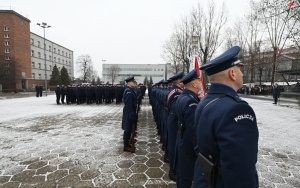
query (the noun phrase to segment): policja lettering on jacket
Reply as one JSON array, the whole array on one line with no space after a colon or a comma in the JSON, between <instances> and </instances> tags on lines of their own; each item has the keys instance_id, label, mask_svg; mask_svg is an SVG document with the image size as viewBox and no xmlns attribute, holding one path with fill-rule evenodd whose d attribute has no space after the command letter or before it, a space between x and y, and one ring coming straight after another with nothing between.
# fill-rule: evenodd
<instances>
[{"instance_id":1,"label":"policja lettering on jacket","mask_svg":"<svg viewBox=\"0 0 300 188\"><path fill-rule=\"evenodd\" d=\"M252 115L248 114L243 114L245 115L240 115L234 118L234 119L237 123L239 120L248 119L252 121L254 121L254 117Z\"/></svg>"}]
</instances>

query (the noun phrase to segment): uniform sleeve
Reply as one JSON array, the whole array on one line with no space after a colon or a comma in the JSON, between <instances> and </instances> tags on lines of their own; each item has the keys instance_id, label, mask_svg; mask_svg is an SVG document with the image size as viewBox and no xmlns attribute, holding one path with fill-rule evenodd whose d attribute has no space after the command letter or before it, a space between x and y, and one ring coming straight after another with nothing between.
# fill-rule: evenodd
<instances>
[{"instance_id":1,"label":"uniform sleeve","mask_svg":"<svg viewBox=\"0 0 300 188\"><path fill-rule=\"evenodd\" d=\"M135 104L134 105L135 100L133 94L132 95L131 91L126 91L124 94L124 100L125 108L128 110L129 114L128 112L129 116L129 119L134 120L136 117L136 113L134 108Z\"/></svg>"},{"instance_id":2,"label":"uniform sleeve","mask_svg":"<svg viewBox=\"0 0 300 188\"><path fill-rule=\"evenodd\" d=\"M255 165L257 161L258 145L258 131L255 113L249 105L245 103L239 103L228 110L221 119L220 123L216 129L216 135L220 152L220 162L221 170L225 187L236 188L252 188L258 186L258 179Z\"/></svg>"},{"instance_id":3,"label":"uniform sleeve","mask_svg":"<svg viewBox=\"0 0 300 188\"><path fill-rule=\"evenodd\" d=\"M193 101L189 101L188 105L185 109L185 118L184 116L185 121L188 126L189 133L188 133L191 137L192 145L193 143L193 148L195 148L197 144L196 133L196 129L194 123L194 118L197 105L197 103Z\"/></svg>"}]
</instances>

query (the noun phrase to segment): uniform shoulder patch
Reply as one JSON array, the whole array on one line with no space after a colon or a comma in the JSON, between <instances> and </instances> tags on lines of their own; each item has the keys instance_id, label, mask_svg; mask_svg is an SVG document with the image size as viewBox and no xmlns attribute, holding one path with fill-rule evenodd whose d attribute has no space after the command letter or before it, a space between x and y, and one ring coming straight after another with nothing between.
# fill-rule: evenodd
<instances>
[{"instance_id":1,"label":"uniform shoulder patch","mask_svg":"<svg viewBox=\"0 0 300 188\"><path fill-rule=\"evenodd\" d=\"M253 121L254 121L254 117L252 115L248 114L241 114L235 117L234 118L235 121L237 122L243 120L248 120L246 119Z\"/></svg>"},{"instance_id":2,"label":"uniform shoulder patch","mask_svg":"<svg viewBox=\"0 0 300 188\"><path fill-rule=\"evenodd\" d=\"M189 107L193 106L197 106L197 103L193 103L189 104Z\"/></svg>"}]
</instances>

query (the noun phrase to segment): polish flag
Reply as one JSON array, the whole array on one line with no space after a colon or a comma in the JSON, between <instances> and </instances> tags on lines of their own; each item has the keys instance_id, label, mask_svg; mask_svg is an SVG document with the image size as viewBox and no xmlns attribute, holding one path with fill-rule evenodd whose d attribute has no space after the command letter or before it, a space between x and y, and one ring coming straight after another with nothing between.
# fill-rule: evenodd
<instances>
[{"instance_id":1,"label":"polish flag","mask_svg":"<svg viewBox=\"0 0 300 188\"><path fill-rule=\"evenodd\" d=\"M199 94L198 94L201 99L206 95L206 91L203 76L202 78L202 74L199 68L200 68L198 60L198 57L195 56L195 62L194 64L196 71L201 83L200 88L201 88Z\"/></svg>"},{"instance_id":2,"label":"polish flag","mask_svg":"<svg viewBox=\"0 0 300 188\"><path fill-rule=\"evenodd\" d=\"M289 3L288 1L288 7L290 8L294 8L294 4L295 6L294 1L290 1Z\"/></svg>"},{"instance_id":3,"label":"polish flag","mask_svg":"<svg viewBox=\"0 0 300 188\"><path fill-rule=\"evenodd\" d=\"M278 56L281 52L281 50L278 46L277 51Z\"/></svg>"}]
</instances>

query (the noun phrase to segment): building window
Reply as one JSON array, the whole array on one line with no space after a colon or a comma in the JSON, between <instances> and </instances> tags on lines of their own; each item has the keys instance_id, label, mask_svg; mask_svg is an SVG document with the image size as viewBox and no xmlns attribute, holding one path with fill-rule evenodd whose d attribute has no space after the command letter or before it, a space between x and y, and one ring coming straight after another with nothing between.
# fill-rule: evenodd
<instances>
[{"instance_id":1,"label":"building window","mask_svg":"<svg viewBox=\"0 0 300 188\"><path fill-rule=\"evenodd\" d=\"M56 48L54 48L54 53L56 53Z\"/></svg>"},{"instance_id":2,"label":"building window","mask_svg":"<svg viewBox=\"0 0 300 188\"><path fill-rule=\"evenodd\" d=\"M34 57L34 50L31 50L31 56Z\"/></svg>"},{"instance_id":3,"label":"building window","mask_svg":"<svg viewBox=\"0 0 300 188\"><path fill-rule=\"evenodd\" d=\"M11 52L10 49L5 49L5 53L10 53Z\"/></svg>"},{"instance_id":4,"label":"building window","mask_svg":"<svg viewBox=\"0 0 300 188\"><path fill-rule=\"evenodd\" d=\"M54 62L56 62L56 57L54 57Z\"/></svg>"},{"instance_id":5,"label":"building window","mask_svg":"<svg viewBox=\"0 0 300 188\"><path fill-rule=\"evenodd\" d=\"M49 70L52 70L52 66L50 64L49 66Z\"/></svg>"},{"instance_id":6,"label":"building window","mask_svg":"<svg viewBox=\"0 0 300 188\"><path fill-rule=\"evenodd\" d=\"M62 56L64 56L64 51L62 51Z\"/></svg>"},{"instance_id":7,"label":"building window","mask_svg":"<svg viewBox=\"0 0 300 188\"><path fill-rule=\"evenodd\" d=\"M38 63L38 68L41 69L41 63Z\"/></svg>"},{"instance_id":8,"label":"building window","mask_svg":"<svg viewBox=\"0 0 300 188\"><path fill-rule=\"evenodd\" d=\"M38 52L38 57L41 58L41 54L42 53Z\"/></svg>"},{"instance_id":9,"label":"building window","mask_svg":"<svg viewBox=\"0 0 300 188\"><path fill-rule=\"evenodd\" d=\"M6 74L10 74L10 72L7 68L6 73Z\"/></svg>"},{"instance_id":10,"label":"building window","mask_svg":"<svg viewBox=\"0 0 300 188\"><path fill-rule=\"evenodd\" d=\"M62 61L62 64L64 64L64 58Z\"/></svg>"},{"instance_id":11,"label":"building window","mask_svg":"<svg viewBox=\"0 0 300 188\"><path fill-rule=\"evenodd\" d=\"M66 51L66 58L68 56Z\"/></svg>"},{"instance_id":12,"label":"building window","mask_svg":"<svg viewBox=\"0 0 300 188\"><path fill-rule=\"evenodd\" d=\"M5 56L5 60L10 60L10 57L9 56Z\"/></svg>"},{"instance_id":13,"label":"building window","mask_svg":"<svg viewBox=\"0 0 300 188\"><path fill-rule=\"evenodd\" d=\"M32 62L32 68L35 68L35 62Z\"/></svg>"},{"instance_id":14,"label":"building window","mask_svg":"<svg viewBox=\"0 0 300 188\"><path fill-rule=\"evenodd\" d=\"M9 38L9 34L4 34L4 38Z\"/></svg>"},{"instance_id":15,"label":"building window","mask_svg":"<svg viewBox=\"0 0 300 188\"><path fill-rule=\"evenodd\" d=\"M49 46L49 51L51 51L51 46Z\"/></svg>"},{"instance_id":16,"label":"building window","mask_svg":"<svg viewBox=\"0 0 300 188\"><path fill-rule=\"evenodd\" d=\"M40 47L40 41L38 41L38 47Z\"/></svg>"},{"instance_id":17,"label":"building window","mask_svg":"<svg viewBox=\"0 0 300 188\"><path fill-rule=\"evenodd\" d=\"M7 46L11 45L10 44L9 41L4 41L4 45Z\"/></svg>"},{"instance_id":18,"label":"building window","mask_svg":"<svg viewBox=\"0 0 300 188\"><path fill-rule=\"evenodd\" d=\"M58 58L58 63L60 63L60 58Z\"/></svg>"},{"instance_id":19,"label":"building window","mask_svg":"<svg viewBox=\"0 0 300 188\"><path fill-rule=\"evenodd\" d=\"M9 29L6 25L4 28L4 31L9 31Z\"/></svg>"},{"instance_id":20,"label":"building window","mask_svg":"<svg viewBox=\"0 0 300 188\"><path fill-rule=\"evenodd\" d=\"M7 69L9 67L9 63L7 63L6 65Z\"/></svg>"},{"instance_id":21,"label":"building window","mask_svg":"<svg viewBox=\"0 0 300 188\"><path fill-rule=\"evenodd\" d=\"M35 73L32 73L32 79L35 79Z\"/></svg>"},{"instance_id":22,"label":"building window","mask_svg":"<svg viewBox=\"0 0 300 188\"><path fill-rule=\"evenodd\" d=\"M58 54L60 54L60 50L58 48Z\"/></svg>"},{"instance_id":23,"label":"building window","mask_svg":"<svg viewBox=\"0 0 300 188\"><path fill-rule=\"evenodd\" d=\"M49 59L51 62L52 58L51 55L49 55Z\"/></svg>"},{"instance_id":24,"label":"building window","mask_svg":"<svg viewBox=\"0 0 300 188\"><path fill-rule=\"evenodd\" d=\"M69 58L71 58L71 54L69 54Z\"/></svg>"},{"instance_id":25,"label":"building window","mask_svg":"<svg viewBox=\"0 0 300 188\"><path fill-rule=\"evenodd\" d=\"M31 39L31 45L34 45L34 39Z\"/></svg>"},{"instance_id":26,"label":"building window","mask_svg":"<svg viewBox=\"0 0 300 188\"><path fill-rule=\"evenodd\" d=\"M39 74L39 79L41 79L41 74Z\"/></svg>"}]
</instances>

